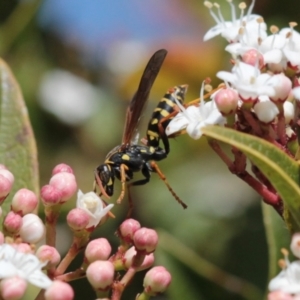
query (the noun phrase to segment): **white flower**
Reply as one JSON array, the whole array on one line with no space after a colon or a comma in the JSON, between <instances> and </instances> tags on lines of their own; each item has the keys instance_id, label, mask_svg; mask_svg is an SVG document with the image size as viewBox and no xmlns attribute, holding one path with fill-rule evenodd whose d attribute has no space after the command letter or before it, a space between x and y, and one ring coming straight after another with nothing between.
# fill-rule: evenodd
<instances>
[{"instance_id":1,"label":"white flower","mask_svg":"<svg viewBox=\"0 0 300 300\"><path fill-rule=\"evenodd\" d=\"M241 10L241 14L239 18L236 18L236 12L235 7L230 1L226 1L231 5L231 21L225 21L221 11L219 5L215 3L213 5L211 2L207 1L204 2L204 5L209 8L210 13L213 18L217 24L217 25L210 29L204 36L203 40L206 41L220 34L226 39L230 42L234 42L238 41L239 36L241 27L243 27L247 30L249 30L252 32L258 31L259 27L265 30L266 26L265 22L259 25L257 22L257 18L262 18L258 15L251 14L255 1L253 0L248 10L246 15L244 15L246 6L243 2L238 6ZM217 16L212 9L214 5L217 10Z\"/></svg>"},{"instance_id":2,"label":"white flower","mask_svg":"<svg viewBox=\"0 0 300 300\"><path fill-rule=\"evenodd\" d=\"M225 81L231 83L232 87L236 89L243 100L256 99L260 96L265 95L271 97L275 95L276 80L271 80L272 76L266 73L261 74L260 70L256 67L250 65L239 61L237 61L236 64L231 72L224 71L220 71L217 73L217 77Z\"/></svg>"},{"instance_id":3,"label":"white flower","mask_svg":"<svg viewBox=\"0 0 300 300\"><path fill-rule=\"evenodd\" d=\"M177 104L181 111L173 118L169 124L166 129L166 134L171 135L182 130L186 129L186 132L194 139L199 139L202 135L201 129L207 125L219 124L222 125L225 123L225 119L218 110L214 101L204 102L203 99L203 86L201 92L200 103L199 107L194 106L190 106L185 109L178 101Z\"/></svg>"},{"instance_id":4,"label":"white flower","mask_svg":"<svg viewBox=\"0 0 300 300\"><path fill-rule=\"evenodd\" d=\"M87 228L98 225L100 221L108 212L113 206L113 204L109 204L105 208L102 201L94 192L91 192L84 194L80 191L82 190L78 190L76 207L84 210L89 214L90 218L90 220L87 226Z\"/></svg>"},{"instance_id":5,"label":"white flower","mask_svg":"<svg viewBox=\"0 0 300 300\"><path fill-rule=\"evenodd\" d=\"M274 34L267 36L265 31L256 31L249 32L244 32L240 39L238 43L232 43L226 46L225 50L232 54L235 57L244 55L248 51L252 49L256 50L261 54L263 58L264 64L282 64L282 69L286 68L286 59L285 59L282 51L286 41L284 37L278 34Z\"/></svg>"},{"instance_id":6,"label":"white flower","mask_svg":"<svg viewBox=\"0 0 300 300\"><path fill-rule=\"evenodd\" d=\"M271 280L268 287L270 291L275 291L279 290L283 292L291 294L295 294L300 293L300 261L297 261L290 263L287 260L287 267L279 273L276 277Z\"/></svg>"},{"instance_id":7,"label":"white flower","mask_svg":"<svg viewBox=\"0 0 300 300\"><path fill-rule=\"evenodd\" d=\"M279 34L285 38L286 39L286 43L283 49L283 55L284 53L286 59L290 64L290 65L298 71L300 70L300 34L292 27L296 24L292 23L290 28L285 28L281 30Z\"/></svg>"},{"instance_id":8,"label":"white flower","mask_svg":"<svg viewBox=\"0 0 300 300\"><path fill-rule=\"evenodd\" d=\"M13 247L7 244L2 244L0 247L0 279L9 278L17 276L42 289L47 289L52 283L52 282L47 275L43 273L41 269L47 264L47 261L42 263L35 255L28 253L19 252Z\"/></svg>"}]
</instances>

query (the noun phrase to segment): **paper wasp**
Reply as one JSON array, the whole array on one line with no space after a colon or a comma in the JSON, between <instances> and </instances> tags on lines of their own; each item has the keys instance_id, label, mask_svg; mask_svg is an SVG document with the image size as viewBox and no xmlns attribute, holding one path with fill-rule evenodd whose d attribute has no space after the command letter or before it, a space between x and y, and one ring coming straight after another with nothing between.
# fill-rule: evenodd
<instances>
[{"instance_id":1,"label":"paper wasp","mask_svg":"<svg viewBox=\"0 0 300 300\"><path fill-rule=\"evenodd\" d=\"M131 142L135 136L141 113L149 96L153 84L167 54L166 50L162 49L155 52L149 61L143 73L137 90L127 109L125 125L121 145L117 146L108 153L103 164L97 167L95 171L95 181L98 185L101 193L108 198L113 195L114 189L114 182L115 178L120 179L122 188L120 195L117 201L119 204L122 200L125 193L125 186L127 182L133 179L133 173L141 171L144 178L128 184L128 189L130 209L133 207L129 192L131 186L145 184L150 181L151 172L156 172L164 182L169 190L178 202L185 208L187 207L171 188L162 172L154 161L159 161L167 157L167 152L163 149L157 146L152 146L150 141L149 145L138 145Z\"/></svg>"}]
</instances>

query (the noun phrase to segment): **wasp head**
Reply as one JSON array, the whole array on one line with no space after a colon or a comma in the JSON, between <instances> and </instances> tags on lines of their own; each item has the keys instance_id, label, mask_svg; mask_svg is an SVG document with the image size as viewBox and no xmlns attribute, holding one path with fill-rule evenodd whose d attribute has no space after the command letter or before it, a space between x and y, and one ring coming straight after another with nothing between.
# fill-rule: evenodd
<instances>
[{"instance_id":1,"label":"wasp head","mask_svg":"<svg viewBox=\"0 0 300 300\"><path fill-rule=\"evenodd\" d=\"M96 173L96 181L99 186L101 191L103 195L108 194L106 195L111 196L113 195L114 181L115 175L114 177L114 172L110 165L108 164L103 164L99 166L98 166L95 173ZM105 189L105 193L104 191Z\"/></svg>"}]
</instances>

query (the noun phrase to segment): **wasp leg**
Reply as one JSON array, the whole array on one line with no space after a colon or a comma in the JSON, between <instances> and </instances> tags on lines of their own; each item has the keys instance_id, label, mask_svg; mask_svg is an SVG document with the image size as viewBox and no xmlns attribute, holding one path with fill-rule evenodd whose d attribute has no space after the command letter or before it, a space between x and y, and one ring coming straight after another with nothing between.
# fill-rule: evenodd
<instances>
[{"instance_id":1,"label":"wasp leg","mask_svg":"<svg viewBox=\"0 0 300 300\"><path fill-rule=\"evenodd\" d=\"M180 205L185 209L187 208L187 206L177 195L173 190L167 181L165 176L159 168L157 164L153 161L150 162L150 167L152 168L154 172L156 172L163 181L167 187L170 192Z\"/></svg>"},{"instance_id":2,"label":"wasp leg","mask_svg":"<svg viewBox=\"0 0 300 300\"><path fill-rule=\"evenodd\" d=\"M144 164L141 171L142 173L145 177L146 178L142 179L132 182L127 185L128 196L129 208L126 218L130 218L131 215L133 210L133 203L130 190L131 190L131 186L139 185L143 185L149 182L151 174L151 170L149 168L147 164Z\"/></svg>"},{"instance_id":3,"label":"wasp leg","mask_svg":"<svg viewBox=\"0 0 300 300\"><path fill-rule=\"evenodd\" d=\"M95 177L95 178L93 186L94 192L96 192L96 185L97 183L100 189L101 195L103 195L108 199L110 198L107 194L102 184L102 182L96 170L94 171Z\"/></svg>"},{"instance_id":4,"label":"wasp leg","mask_svg":"<svg viewBox=\"0 0 300 300\"><path fill-rule=\"evenodd\" d=\"M119 198L118 197L117 202L119 205L124 197L125 193L126 176L126 171L128 170L128 166L124 165L126 164L121 164L120 167L120 174L121 188L121 192Z\"/></svg>"}]
</instances>

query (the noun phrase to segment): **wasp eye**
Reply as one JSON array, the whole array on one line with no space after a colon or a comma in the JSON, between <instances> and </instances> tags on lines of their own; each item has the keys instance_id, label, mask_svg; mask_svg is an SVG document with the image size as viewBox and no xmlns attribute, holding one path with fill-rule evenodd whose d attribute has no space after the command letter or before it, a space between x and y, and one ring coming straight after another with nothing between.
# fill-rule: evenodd
<instances>
[{"instance_id":1,"label":"wasp eye","mask_svg":"<svg viewBox=\"0 0 300 300\"><path fill-rule=\"evenodd\" d=\"M103 185L105 186L109 181L112 175L111 173L111 169L107 166L109 165L104 164L102 165L101 165L97 168L97 172L100 178Z\"/></svg>"}]
</instances>

